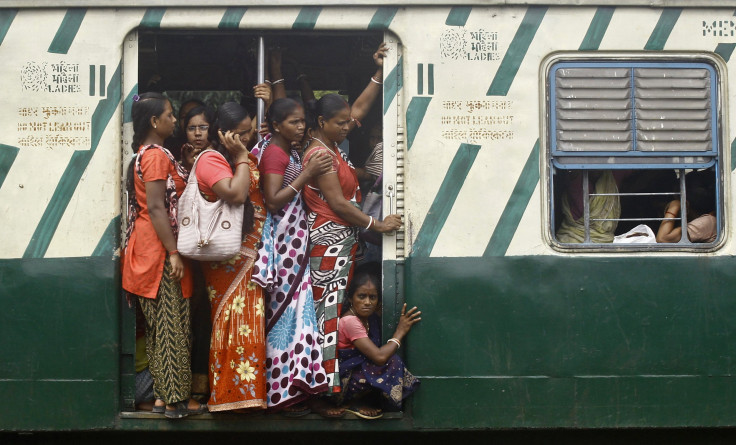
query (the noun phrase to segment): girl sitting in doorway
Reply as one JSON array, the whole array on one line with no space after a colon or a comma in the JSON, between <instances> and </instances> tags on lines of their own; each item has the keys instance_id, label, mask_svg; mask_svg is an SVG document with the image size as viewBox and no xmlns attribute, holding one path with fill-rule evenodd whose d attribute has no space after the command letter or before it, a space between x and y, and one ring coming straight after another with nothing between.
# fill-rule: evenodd
<instances>
[{"instance_id":1,"label":"girl sitting in doorway","mask_svg":"<svg viewBox=\"0 0 736 445\"><path fill-rule=\"evenodd\" d=\"M403 400L417 389L419 382L406 368L402 360L396 353L401 345L401 341L408 333L413 325L421 320L421 313L415 306L407 311L407 304L403 305L398 325L393 335L386 344L381 345L381 321L377 311L381 304L380 265L376 263L367 263L358 267L350 284L343 305L338 330L338 347L342 390L340 397L346 411L365 419L376 419L382 417L382 411L379 407L381 398L391 409L399 410Z\"/></svg>"}]
</instances>

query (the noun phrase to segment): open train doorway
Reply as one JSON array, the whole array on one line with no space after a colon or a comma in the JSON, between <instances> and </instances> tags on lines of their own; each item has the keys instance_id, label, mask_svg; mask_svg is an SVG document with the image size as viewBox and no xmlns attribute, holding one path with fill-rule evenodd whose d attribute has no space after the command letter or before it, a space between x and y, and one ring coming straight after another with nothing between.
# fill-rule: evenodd
<instances>
[{"instance_id":1,"label":"open train doorway","mask_svg":"<svg viewBox=\"0 0 736 445\"><path fill-rule=\"evenodd\" d=\"M130 109L133 97L148 92L160 92L170 100L178 121L186 115L182 111L196 103L202 103L215 110L225 102L237 102L249 111L255 122L259 117L258 102L253 93L253 86L263 79L284 84L287 96L299 101L310 100L310 93L316 100L325 94L336 93L352 104L366 87L376 69L372 55L384 40L389 44L389 51L384 63L384 76L399 63L398 40L377 32L267 32L199 30L141 30L126 37L123 88L129 93L124 105L123 155L124 173L131 156L132 126L130 122ZM397 98L391 106L386 106L383 91L376 98L369 111L340 146L355 166L363 168L379 142L387 147L379 164L382 174L362 179L363 194L373 190L384 199L384 212L399 212L401 166L399 150ZM380 262L383 273L384 313L395 313L400 303L400 261L403 237L399 234L377 240L378 250L369 248L365 254ZM140 347L135 347L134 335L136 323L135 312L129 307L123 309L122 338L122 412L134 412L136 358L141 359ZM207 356L196 351L207 350L210 336L202 334L212 328L207 321L209 306L206 299L199 302L192 299L194 340L193 365L194 383L197 387L198 374L206 374ZM178 125L167 147L178 159L185 137L185 127ZM384 332L393 329L392 317L384 317ZM282 77L276 78L272 75L278 60Z\"/></svg>"}]
</instances>

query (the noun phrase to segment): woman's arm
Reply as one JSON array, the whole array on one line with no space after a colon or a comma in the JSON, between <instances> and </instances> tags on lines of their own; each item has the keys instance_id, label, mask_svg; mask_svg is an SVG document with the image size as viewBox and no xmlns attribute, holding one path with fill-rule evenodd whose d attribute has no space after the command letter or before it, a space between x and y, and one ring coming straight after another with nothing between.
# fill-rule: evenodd
<instances>
[{"instance_id":1,"label":"woman's arm","mask_svg":"<svg viewBox=\"0 0 736 445\"><path fill-rule=\"evenodd\" d=\"M656 236L656 241L659 243L675 243L681 240L682 230L681 226L676 226L676 220L663 220L661 223ZM664 216L666 218L678 218L680 211L680 200L673 200L667 205Z\"/></svg>"},{"instance_id":2,"label":"woman's arm","mask_svg":"<svg viewBox=\"0 0 736 445\"><path fill-rule=\"evenodd\" d=\"M282 53L280 49L276 48L269 51L269 66L273 100L287 97L284 78L282 72Z\"/></svg>"},{"instance_id":3,"label":"woman's arm","mask_svg":"<svg viewBox=\"0 0 736 445\"><path fill-rule=\"evenodd\" d=\"M400 346L391 340L379 348L367 336L353 341L353 345L370 360L375 364L381 366L385 364L396 352ZM406 304L404 304L398 326L392 338L400 342L409 331L413 325L421 320L421 312L415 307L406 312Z\"/></svg>"},{"instance_id":4,"label":"woman's arm","mask_svg":"<svg viewBox=\"0 0 736 445\"><path fill-rule=\"evenodd\" d=\"M258 84L253 87L254 98L263 100L265 109L267 110L273 102L272 88L270 84L263 82L265 83Z\"/></svg>"},{"instance_id":5,"label":"woman's arm","mask_svg":"<svg viewBox=\"0 0 736 445\"><path fill-rule=\"evenodd\" d=\"M170 225L168 213L165 207L166 185L165 180L156 180L145 182L146 198L147 205L154 229L159 239L162 243L167 252L176 251L177 246L175 237ZM178 253L169 256L172 267L171 277L178 281L182 279L184 275L184 265L182 259Z\"/></svg>"},{"instance_id":6,"label":"woman's arm","mask_svg":"<svg viewBox=\"0 0 736 445\"><path fill-rule=\"evenodd\" d=\"M297 178L294 179L289 186L282 187L284 175L272 173L262 174L261 179L264 192L264 199L267 207L271 213L276 213L294 198L298 191L301 191L306 184L315 178L330 171L332 164L332 160L330 155L325 153L316 153L309 161Z\"/></svg>"},{"instance_id":7,"label":"woman's arm","mask_svg":"<svg viewBox=\"0 0 736 445\"><path fill-rule=\"evenodd\" d=\"M297 77L297 81L302 99L303 103L307 104L308 102L316 100L313 89L311 87L307 78L306 74L301 73Z\"/></svg>"},{"instance_id":8,"label":"woman's arm","mask_svg":"<svg viewBox=\"0 0 736 445\"><path fill-rule=\"evenodd\" d=\"M377 70L363 91L355 101L351 107L351 117L359 121L367 115L375 100L382 90L383 74L383 62L389 47L384 43L382 43L373 55L374 62L377 66ZM355 127L355 122L351 120L350 127L350 131Z\"/></svg>"},{"instance_id":9,"label":"woman's arm","mask_svg":"<svg viewBox=\"0 0 736 445\"><path fill-rule=\"evenodd\" d=\"M358 209L345 199L336 172L332 172L320 176L316 179L318 187L324 196L330 208L340 217L352 225L360 227L367 227L371 222L371 218ZM383 221L373 220L370 229L381 233L391 232L401 227L401 217L396 214L386 216Z\"/></svg>"},{"instance_id":10,"label":"woman's arm","mask_svg":"<svg viewBox=\"0 0 736 445\"><path fill-rule=\"evenodd\" d=\"M191 171L191 169L198 155L201 151L201 149L195 149L192 144L188 143L183 144L181 148L181 159L180 163L187 171Z\"/></svg>"},{"instance_id":11,"label":"woman's arm","mask_svg":"<svg viewBox=\"0 0 736 445\"><path fill-rule=\"evenodd\" d=\"M223 135L220 132L218 135L222 143L235 160L235 170L232 177L224 178L212 185L213 192L220 198L231 204L239 205L245 203L249 196L250 178L250 168L248 162L248 152L238 136L229 131Z\"/></svg>"}]
</instances>

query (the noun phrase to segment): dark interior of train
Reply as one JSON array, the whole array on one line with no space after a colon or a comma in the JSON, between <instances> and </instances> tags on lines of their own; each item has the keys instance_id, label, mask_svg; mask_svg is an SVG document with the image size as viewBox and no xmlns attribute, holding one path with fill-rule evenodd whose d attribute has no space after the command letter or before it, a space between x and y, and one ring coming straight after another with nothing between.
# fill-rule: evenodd
<instances>
[{"instance_id":1,"label":"dark interior of train","mask_svg":"<svg viewBox=\"0 0 736 445\"><path fill-rule=\"evenodd\" d=\"M139 92L159 91L186 99L208 92L211 97L232 97L241 93L243 104L253 104L251 87L257 83L258 34L253 32L182 31L157 31L139 31ZM338 92L352 103L366 86L375 70L372 55L382 40L382 33L263 33L266 53L265 59L268 64L270 50L282 51L282 71L289 96L299 97L297 77L304 74L318 98L322 92ZM350 157L356 165L361 165L370 151L367 141L368 129L381 120L381 106L378 100L361 126L350 134ZM266 80L270 76L266 66ZM216 107L219 103L207 103Z\"/></svg>"}]
</instances>

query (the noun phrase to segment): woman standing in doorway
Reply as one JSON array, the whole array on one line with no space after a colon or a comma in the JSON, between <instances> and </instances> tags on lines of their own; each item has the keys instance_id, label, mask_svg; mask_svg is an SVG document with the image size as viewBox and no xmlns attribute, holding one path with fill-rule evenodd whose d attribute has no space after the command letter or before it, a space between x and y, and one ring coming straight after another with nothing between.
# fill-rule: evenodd
<instances>
[{"instance_id":1,"label":"woman standing in doorway","mask_svg":"<svg viewBox=\"0 0 736 445\"><path fill-rule=\"evenodd\" d=\"M323 362L328 378L328 392L339 392L339 370L337 362L337 333L340 302L344 299L345 290L352 274L355 256L358 246L357 236L359 226L380 233L393 232L401 226L400 215L389 215L382 222L363 213L359 208L361 197L355 170L345 154L338 148L338 144L344 140L350 128L352 120L348 103L337 94L327 94L318 101L308 120L308 125L312 138L306 151L303 162L305 166L317 155L329 155L332 164L330 172L318 177L304 188L304 198L309 208L308 219L311 276L323 354Z\"/></svg>"},{"instance_id":2,"label":"woman standing in doorway","mask_svg":"<svg viewBox=\"0 0 736 445\"><path fill-rule=\"evenodd\" d=\"M265 207L260 189L256 158L247 150L255 128L246 110L237 103L229 102L219 107L217 120L218 136L221 143L217 148L218 153L211 151L200 154L195 170L201 193L210 201L222 199L231 204L244 204L243 238L239 254L226 261L202 263L202 267L210 299L212 320L212 331L209 362L211 395L208 403L211 411L237 410L250 408L266 409L266 401L264 297L263 289L251 280L254 263L265 217Z\"/></svg>"},{"instance_id":3,"label":"woman standing in doorway","mask_svg":"<svg viewBox=\"0 0 736 445\"><path fill-rule=\"evenodd\" d=\"M192 292L192 282L187 262L176 251L176 238L178 231L176 216L177 200L185 186L187 173L176 161L171 153L162 146L165 139L173 133L176 120L169 101L159 93L147 93L134 97L132 112L134 132L133 147L137 152L128 175L128 225L122 275L122 287L137 297L146 321L147 349L150 370L154 381L155 412L165 412L165 417L176 418L207 412L207 406L190 399L191 383L189 298Z\"/></svg>"},{"instance_id":4,"label":"woman standing in doorway","mask_svg":"<svg viewBox=\"0 0 736 445\"><path fill-rule=\"evenodd\" d=\"M322 363L321 348L318 343L318 333L310 278L309 255L307 250L308 228L301 193L306 183L330 170L332 160L327 156L316 156L303 170L299 153L292 147L301 143L305 133L304 109L293 99L283 98L275 100L267 112L268 129L272 137L268 145L260 152L259 166L265 201L269 214L264 227L263 243L252 279L266 288L267 373L269 384L269 409L285 409L293 415L307 412L307 408L300 403L312 395L327 390L327 382Z\"/></svg>"}]
</instances>

